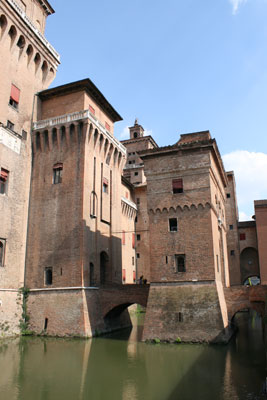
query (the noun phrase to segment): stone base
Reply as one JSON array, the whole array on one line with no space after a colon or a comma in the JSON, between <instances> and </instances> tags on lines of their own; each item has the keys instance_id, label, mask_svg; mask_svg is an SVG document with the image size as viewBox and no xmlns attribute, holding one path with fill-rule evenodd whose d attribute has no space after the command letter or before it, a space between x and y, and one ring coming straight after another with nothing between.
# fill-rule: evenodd
<instances>
[{"instance_id":1,"label":"stone base","mask_svg":"<svg viewBox=\"0 0 267 400\"><path fill-rule=\"evenodd\" d=\"M201 283L199 282L194 284L185 282L186 283L168 284L151 284L148 301L143 336L142 340L152 340L157 338L163 341L174 342L178 340L184 342L228 343L233 333L230 327L224 328L222 316L217 289L215 283Z\"/></svg>"},{"instance_id":2,"label":"stone base","mask_svg":"<svg viewBox=\"0 0 267 400\"><path fill-rule=\"evenodd\" d=\"M22 317L22 296L18 290L0 290L0 338L4 337L15 336L20 334L20 321Z\"/></svg>"},{"instance_id":3,"label":"stone base","mask_svg":"<svg viewBox=\"0 0 267 400\"><path fill-rule=\"evenodd\" d=\"M29 329L36 334L64 337L91 337L106 333L126 327L131 326L131 321L127 310L112 318L104 318L102 311L100 297L98 289L84 289L79 288L75 289L66 289L36 290L30 291L27 306L30 318L29 323Z\"/></svg>"}]
</instances>

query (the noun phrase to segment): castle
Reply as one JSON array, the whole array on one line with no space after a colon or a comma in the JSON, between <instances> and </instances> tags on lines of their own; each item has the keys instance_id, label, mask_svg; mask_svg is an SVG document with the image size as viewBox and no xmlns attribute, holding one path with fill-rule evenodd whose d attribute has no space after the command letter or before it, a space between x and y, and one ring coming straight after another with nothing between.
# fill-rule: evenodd
<instances>
[{"instance_id":1,"label":"castle","mask_svg":"<svg viewBox=\"0 0 267 400\"><path fill-rule=\"evenodd\" d=\"M156 337L173 340L178 336L185 340L226 340L231 336L225 288L241 285L251 276L259 276L263 285L267 284L267 249L265 245L267 230L267 200L255 201L255 221L238 222L234 173L225 171L216 142L207 131L181 135L177 143L171 146L159 147L151 136L145 136L143 127L136 121L130 129L130 138L121 142L114 137L114 125L121 117L90 79L83 80L48 89L55 76L60 60L59 55L44 36L46 18L55 11L46 0L3 0L0 5L0 45L2 86L0 104L0 329L2 335L20 334L22 299L20 288L28 288L27 307L30 319L28 328L37 333L45 332L52 335L90 336L107 329L101 296L101 288L119 287L136 284L141 275L151 285L142 285L148 296L144 340ZM118 326L127 323L126 308L133 300L124 301Z\"/></svg>"}]
</instances>

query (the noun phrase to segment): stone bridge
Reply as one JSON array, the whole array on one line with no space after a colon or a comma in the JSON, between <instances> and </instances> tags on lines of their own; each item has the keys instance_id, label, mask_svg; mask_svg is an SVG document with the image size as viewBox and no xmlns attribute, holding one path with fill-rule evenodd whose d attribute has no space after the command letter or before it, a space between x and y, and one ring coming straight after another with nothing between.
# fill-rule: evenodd
<instances>
[{"instance_id":1,"label":"stone bridge","mask_svg":"<svg viewBox=\"0 0 267 400\"><path fill-rule=\"evenodd\" d=\"M231 322L236 313L239 311L250 308L255 310L264 317L265 309L265 304L267 293L267 286L259 285L257 286L233 286L229 288L225 288L224 290L227 307L228 312L228 316L229 322Z\"/></svg>"},{"instance_id":2,"label":"stone bridge","mask_svg":"<svg viewBox=\"0 0 267 400\"><path fill-rule=\"evenodd\" d=\"M100 287L99 292L99 298L102 314L104 318L112 317L116 317L120 314L129 306L133 304L139 304L144 307L146 307L148 298L149 289L150 285L125 284L123 285L116 285Z\"/></svg>"}]
</instances>

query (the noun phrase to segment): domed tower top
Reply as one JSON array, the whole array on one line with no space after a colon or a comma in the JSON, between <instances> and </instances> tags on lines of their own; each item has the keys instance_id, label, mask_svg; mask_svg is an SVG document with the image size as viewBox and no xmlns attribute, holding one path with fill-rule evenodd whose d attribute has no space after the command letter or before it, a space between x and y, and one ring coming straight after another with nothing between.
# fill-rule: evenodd
<instances>
[{"instance_id":1,"label":"domed tower top","mask_svg":"<svg viewBox=\"0 0 267 400\"><path fill-rule=\"evenodd\" d=\"M142 137L144 136L144 129L139 123L138 125L138 120L136 117L134 125L135 126L129 127L130 133L130 138L132 139Z\"/></svg>"}]
</instances>

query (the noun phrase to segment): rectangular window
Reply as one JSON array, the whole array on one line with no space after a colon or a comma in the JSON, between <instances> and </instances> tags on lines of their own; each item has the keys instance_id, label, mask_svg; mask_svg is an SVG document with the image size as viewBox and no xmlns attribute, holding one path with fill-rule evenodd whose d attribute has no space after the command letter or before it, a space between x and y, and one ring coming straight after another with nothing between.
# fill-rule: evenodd
<instances>
[{"instance_id":1,"label":"rectangular window","mask_svg":"<svg viewBox=\"0 0 267 400\"><path fill-rule=\"evenodd\" d=\"M137 176L138 176L138 172L135 172L134 175Z\"/></svg>"},{"instance_id":2,"label":"rectangular window","mask_svg":"<svg viewBox=\"0 0 267 400\"><path fill-rule=\"evenodd\" d=\"M125 231L123 231L122 234L122 245L125 245Z\"/></svg>"},{"instance_id":3,"label":"rectangular window","mask_svg":"<svg viewBox=\"0 0 267 400\"><path fill-rule=\"evenodd\" d=\"M135 246L135 233L132 233L132 247L134 250Z\"/></svg>"},{"instance_id":4,"label":"rectangular window","mask_svg":"<svg viewBox=\"0 0 267 400\"><path fill-rule=\"evenodd\" d=\"M139 234L137 234L137 241L140 241L141 239L141 235Z\"/></svg>"},{"instance_id":5,"label":"rectangular window","mask_svg":"<svg viewBox=\"0 0 267 400\"><path fill-rule=\"evenodd\" d=\"M4 263L5 253L6 240L4 239L0 239L0 267L4 267Z\"/></svg>"},{"instance_id":6,"label":"rectangular window","mask_svg":"<svg viewBox=\"0 0 267 400\"><path fill-rule=\"evenodd\" d=\"M13 131L14 131L14 123L13 123L9 120L7 120L7 128Z\"/></svg>"},{"instance_id":7,"label":"rectangular window","mask_svg":"<svg viewBox=\"0 0 267 400\"><path fill-rule=\"evenodd\" d=\"M178 320L179 322L183 322L183 315L180 311L178 314Z\"/></svg>"},{"instance_id":8,"label":"rectangular window","mask_svg":"<svg viewBox=\"0 0 267 400\"><path fill-rule=\"evenodd\" d=\"M183 254L177 254L179 255L175 255L175 259L176 269L177 272L184 272L186 271L185 262L185 255Z\"/></svg>"},{"instance_id":9,"label":"rectangular window","mask_svg":"<svg viewBox=\"0 0 267 400\"><path fill-rule=\"evenodd\" d=\"M233 230L233 225L229 225L229 229L232 230Z\"/></svg>"},{"instance_id":10,"label":"rectangular window","mask_svg":"<svg viewBox=\"0 0 267 400\"><path fill-rule=\"evenodd\" d=\"M177 218L170 218L169 221L169 231L172 232L176 232L178 231L178 227Z\"/></svg>"},{"instance_id":11,"label":"rectangular window","mask_svg":"<svg viewBox=\"0 0 267 400\"><path fill-rule=\"evenodd\" d=\"M22 139L26 140L27 138L27 131L23 130L22 131Z\"/></svg>"},{"instance_id":12,"label":"rectangular window","mask_svg":"<svg viewBox=\"0 0 267 400\"><path fill-rule=\"evenodd\" d=\"M246 240L246 234L244 233L240 233L240 241L245 240Z\"/></svg>"},{"instance_id":13,"label":"rectangular window","mask_svg":"<svg viewBox=\"0 0 267 400\"><path fill-rule=\"evenodd\" d=\"M132 258L132 263L133 267L135 265L135 261L133 256Z\"/></svg>"},{"instance_id":14,"label":"rectangular window","mask_svg":"<svg viewBox=\"0 0 267 400\"><path fill-rule=\"evenodd\" d=\"M235 250L231 250L230 253L231 256L234 256L235 254Z\"/></svg>"},{"instance_id":15,"label":"rectangular window","mask_svg":"<svg viewBox=\"0 0 267 400\"><path fill-rule=\"evenodd\" d=\"M172 181L172 185L173 193L183 193L183 179L179 178L180 179L173 179Z\"/></svg>"},{"instance_id":16,"label":"rectangular window","mask_svg":"<svg viewBox=\"0 0 267 400\"><path fill-rule=\"evenodd\" d=\"M168 264L168 256L166 256L166 264Z\"/></svg>"},{"instance_id":17,"label":"rectangular window","mask_svg":"<svg viewBox=\"0 0 267 400\"><path fill-rule=\"evenodd\" d=\"M95 114L95 110L90 104L89 106L89 110L94 116Z\"/></svg>"},{"instance_id":18,"label":"rectangular window","mask_svg":"<svg viewBox=\"0 0 267 400\"><path fill-rule=\"evenodd\" d=\"M3 168L1 168L0 179L0 194L7 194L8 183L9 171Z\"/></svg>"},{"instance_id":19,"label":"rectangular window","mask_svg":"<svg viewBox=\"0 0 267 400\"><path fill-rule=\"evenodd\" d=\"M48 267L50 268L45 268L45 285L52 285L53 280L53 276L52 267Z\"/></svg>"},{"instance_id":20,"label":"rectangular window","mask_svg":"<svg viewBox=\"0 0 267 400\"><path fill-rule=\"evenodd\" d=\"M122 272L122 279L124 283L126 280L126 269L123 269Z\"/></svg>"},{"instance_id":21,"label":"rectangular window","mask_svg":"<svg viewBox=\"0 0 267 400\"><path fill-rule=\"evenodd\" d=\"M9 103L13 108L18 109L20 94L20 89L19 89L14 85L12 83L11 87L11 91Z\"/></svg>"},{"instance_id":22,"label":"rectangular window","mask_svg":"<svg viewBox=\"0 0 267 400\"><path fill-rule=\"evenodd\" d=\"M227 193L227 198L230 198L231 197L230 193Z\"/></svg>"},{"instance_id":23,"label":"rectangular window","mask_svg":"<svg viewBox=\"0 0 267 400\"><path fill-rule=\"evenodd\" d=\"M62 163L58 163L54 165L53 170L53 184L58 184L62 182L62 175L63 169L63 165Z\"/></svg>"},{"instance_id":24,"label":"rectangular window","mask_svg":"<svg viewBox=\"0 0 267 400\"><path fill-rule=\"evenodd\" d=\"M141 204L140 203L140 198L137 198L136 201L137 205Z\"/></svg>"},{"instance_id":25,"label":"rectangular window","mask_svg":"<svg viewBox=\"0 0 267 400\"><path fill-rule=\"evenodd\" d=\"M104 178L103 179L103 192L108 194L108 179Z\"/></svg>"},{"instance_id":26,"label":"rectangular window","mask_svg":"<svg viewBox=\"0 0 267 400\"><path fill-rule=\"evenodd\" d=\"M140 258L140 253L137 253L137 258Z\"/></svg>"},{"instance_id":27,"label":"rectangular window","mask_svg":"<svg viewBox=\"0 0 267 400\"><path fill-rule=\"evenodd\" d=\"M133 281L135 284L136 280L136 271L133 271Z\"/></svg>"},{"instance_id":28,"label":"rectangular window","mask_svg":"<svg viewBox=\"0 0 267 400\"><path fill-rule=\"evenodd\" d=\"M107 131L110 131L110 126L106 121L105 123L105 127Z\"/></svg>"}]
</instances>

